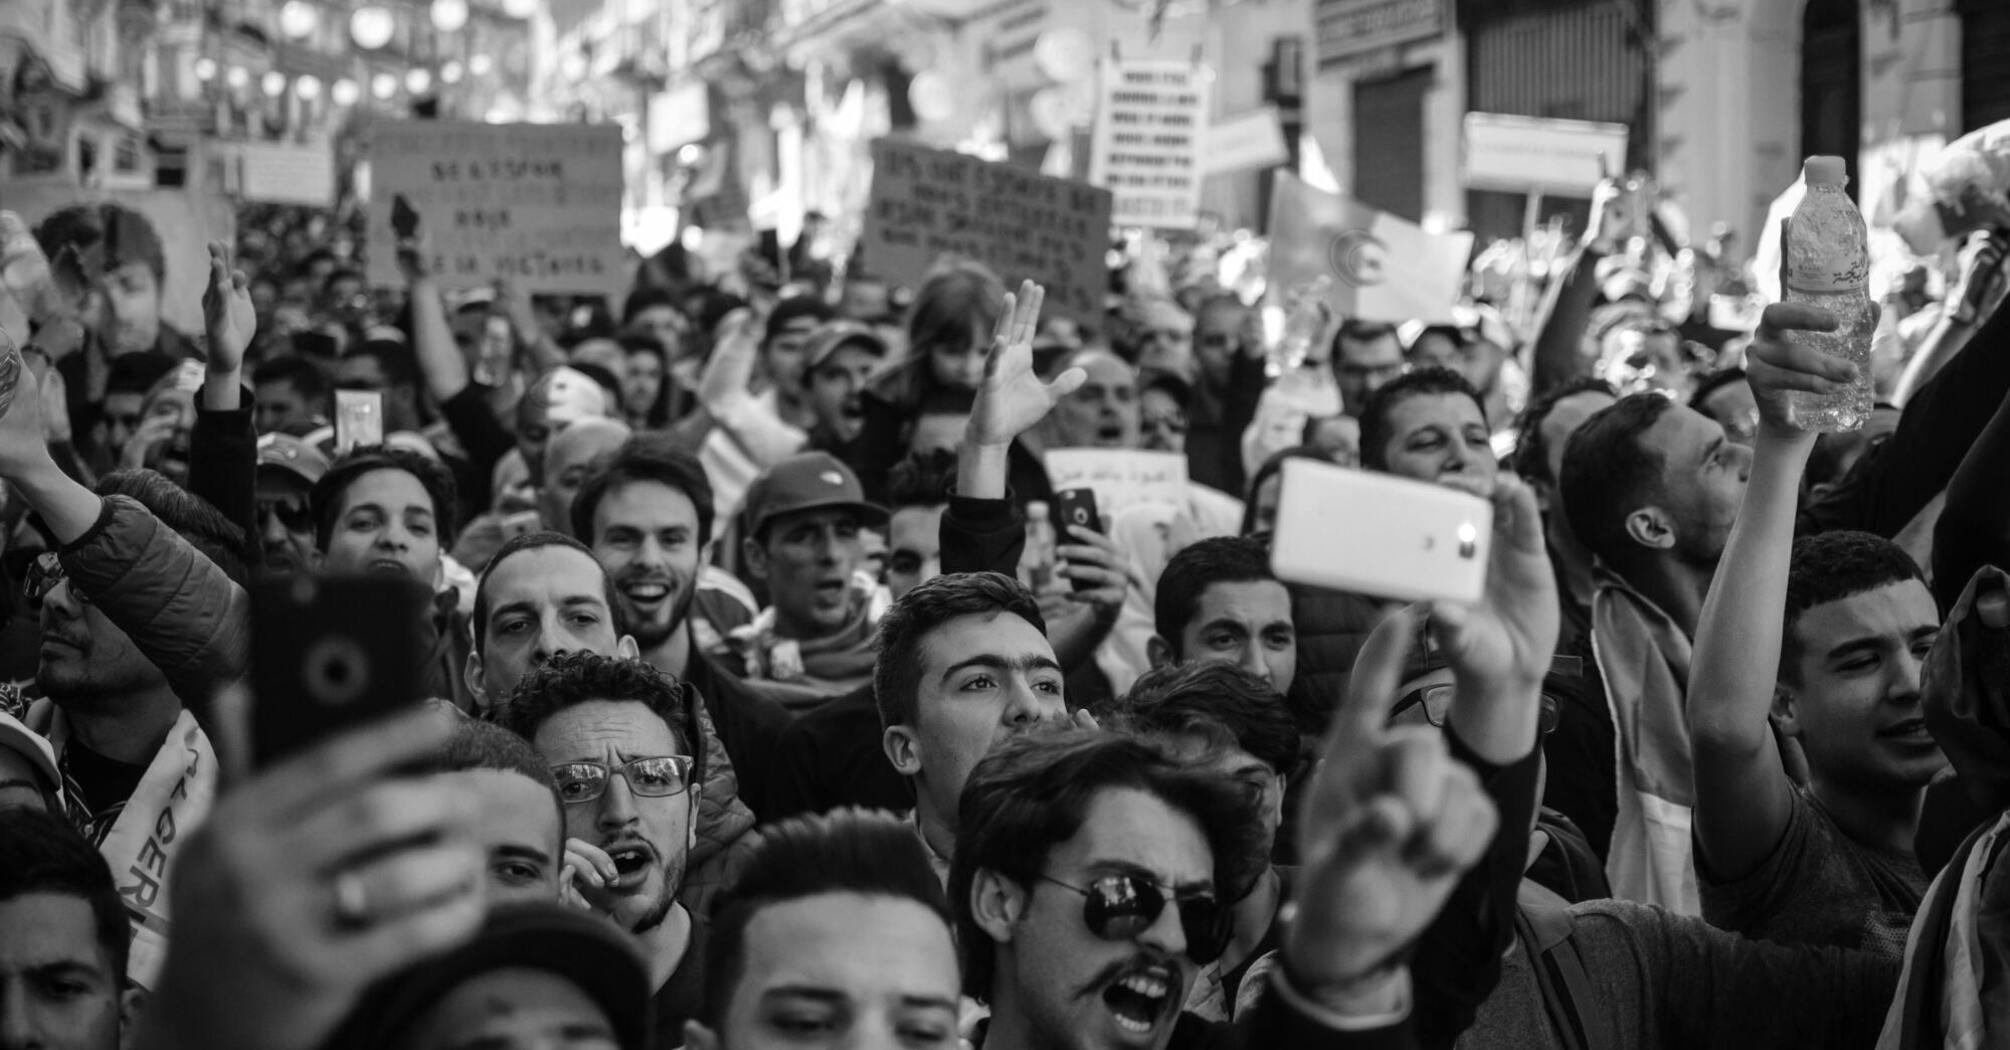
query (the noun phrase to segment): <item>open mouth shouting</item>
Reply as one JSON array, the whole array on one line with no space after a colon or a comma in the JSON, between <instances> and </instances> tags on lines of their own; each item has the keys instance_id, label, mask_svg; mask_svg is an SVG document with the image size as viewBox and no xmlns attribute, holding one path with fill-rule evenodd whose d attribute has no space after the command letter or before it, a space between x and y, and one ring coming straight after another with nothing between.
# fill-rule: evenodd
<instances>
[{"instance_id":1,"label":"open mouth shouting","mask_svg":"<svg viewBox=\"0 0 2010 1050\"><path fill-rule=\"evenodd\" d=\"M606 843L602 846L616 868L617 876L607 884L608 890L619 893L631 893L641 889L656 861L656 852L647 843L636 839L629 839Z\"/></svg>"},{"instance_id":2,"label":"open mouth shouting","mask_svg":"<svg viewBox=\"0 0 2010 1050\"><path fill-rule=\"evenodd\" d=\"M1182 1004L1179 995L1181 984L1177 970L1166 962L1127 966L1101 986L1100 998L1117 1031L1133 1042L1148 1044L1159 1028L1172 1022Z\"/></svg>"}]
</instances>

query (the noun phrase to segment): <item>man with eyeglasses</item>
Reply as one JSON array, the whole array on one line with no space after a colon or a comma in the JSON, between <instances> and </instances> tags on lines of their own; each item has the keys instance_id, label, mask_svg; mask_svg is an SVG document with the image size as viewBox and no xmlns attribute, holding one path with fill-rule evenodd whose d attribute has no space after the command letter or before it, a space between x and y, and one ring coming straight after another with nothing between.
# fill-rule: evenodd
<instances>
[{"instance_id":1,"label":"man with eyeglasses","mask_svg":"<svg viewBox=\"0 0 2010 1050\"><path fill-rule=\"evenodd\" d=\"M699 1014L702 1001L705 927L677 898L695 838L702 769L694 743L700 736L688 696L675 681L638 662L580 653L555 656L528 674L497 717L504 726L530 742L551 767L565 811L566 848L565 891L633 934L649 962L658 1047L680 1046L685 1021Z\"/></svg>"},{"instance_id":2,"label":"man with eyeglasses","mask_svg":"<svg viewBox=\"0 0 2010 1050\"><path fill-rule=\"evenodd\" d=\"M286 434L267 433L257 441L256 495L257 537L265 573L288 576L308 571L315 563L316 537L309 495L313 487L328 470L328 458L307 441Z\"/></svg>"}]
</instances>

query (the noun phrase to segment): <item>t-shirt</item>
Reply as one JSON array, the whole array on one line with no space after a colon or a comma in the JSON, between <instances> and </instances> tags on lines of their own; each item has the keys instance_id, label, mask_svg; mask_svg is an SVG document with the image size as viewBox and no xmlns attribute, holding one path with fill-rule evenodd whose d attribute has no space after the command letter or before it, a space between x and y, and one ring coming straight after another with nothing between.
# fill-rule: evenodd
<instances>
[{"instance_id":1,"label":"t-shirt","mask_svg":"<svg viewBox=\"0 0 2010 1050\"><path fill-rule=\"evenodd\" d=\"M132 764L106 757L88 749L72 739L65 746L59 765L65 781L65 790L72 800L78 815L88 814L89 826L81 829L96 843L114 823L147 771L150 764Z\"/></svg>"},{"instance_id":2,"label":"t-shirt","mask_svg":"<svg viewBox=\"0 0 2010 1050\"><path fill-rule=\"evenodd\" d=\"M684 1026L686 1021L697 1017L702 1010L705 987L704 967L708 929L694 911L691 915L690 937L684 954L677 968L652 998L654 1036L650 1050L675 1050L685 1045Z\"/></svg>"},{"instance_id":3,"label":"t-shirt","mask_svg":"<svg viewBox=\"0 0 2010 1050\"><path fill-rule=\"evenodd\" d=\"M1787 827L1772 854L1747 876L1727 883L1712 878L1698 853L1698 875L1705 917L1719 927L1759 939L1860 949L1892 959L1902 958L1911 920L1921 903L1928 881L1911 851L1889 851L1866 846L1843 833L1817 799L1798 788L1792 792Z\"/></svg>"}]
</instances>

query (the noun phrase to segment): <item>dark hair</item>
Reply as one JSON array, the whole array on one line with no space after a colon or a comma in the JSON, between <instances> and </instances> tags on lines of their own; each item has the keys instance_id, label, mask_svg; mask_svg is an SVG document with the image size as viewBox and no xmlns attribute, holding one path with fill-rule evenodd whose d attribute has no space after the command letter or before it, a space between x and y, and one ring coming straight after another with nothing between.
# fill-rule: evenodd
<instances>
[{"instance_id":1,"label":"dark hair","mask_svg":"<svg viewBox=\"0 0 2010 1050\"><path fill-rule=\"evenodd\" d=\"M1017 615L1045 635L1046 625L1033 596L1017 579L993 572L942 575L918 585L893 603L880 620L875 643L874 691L883 726L910 725L915 722L922 671L921 646L930 633L956 619L970 616Z\"/></svg>"},{"instance_id":2,"label":"dark hair","mask_svg":"<svg viewBox=\"0 0 2010 1050\"><path fill-rule=\"evenodd\" d=\"M988 1001L995 968L992 939L974 920L970 900L977 871L989 870L1024 886L1038 879L1052 850L1079 833L1095 798L1107 789L1139 790L1194 818L1204 831L1213 855L1215 893L1224 899L1249 882L1248 874L1266 861L1253 804L1240 788L1212 773L1193 770L1149 742L1117 733L1066 732L1023 734L1001 743L973 769L960 800L948 895L955 910L966 995Z\"/></svg>"},{"instance_id":3,"label":"dark hair","mask_svg":"<svg viewBox=\"0 0 2010 1050\"><path fill-rule=\"evenodd\" d=\"M506 541L486 563L478 578L473 606L471 623L474 649L477 655L485 655L489 605L488 583L491 577L505 560L518 553L548 547L562 547L579 551L593 563L600 575L604 599L610 612L616 607L613 585L605 569L586 546L574 538L555 531L543 530L515 536Z\"/></svg>"},{"instance_id":4,"label":"dark hair","mask_svg":"<svg viewBox=\"0 0 2010 1050\"><path fill-rule=\"evenodd\" d=\"M1299 445L1276 452L1263 462L1249 480L1244 495L1244 514L1240 530L1243 536L1254 534L1256 527L1257 501L1255 497L1265 483L1280 473L1285 462L1296 458L1331 464L1332 460L1311 446Z\"/></svg>"},{"instance_id":5,"label":"dark hair","mask_svg":"<svg viewBox=\"0 0 2010 1050\"><path fill-rule=\"evenodd\" d=\"M1815 607L1909 580L1926 580L1919 566L1905 550L1889 540L1868 532L1840 530L1814 534L1795 540L1791 554L1783 628L1782 672L1792 667L1793 629L1802 614Z\"/></svg>"},{"instance_id":6,"label":"dark hair","mask_svg":"<svg viewBox=\"0 0 2010 1050\"><path fill-rule=\"evenodd\" d=\"M593 542L593 522L599 503L614 490L638 483L657 483L683 494L695 507L700 547L711 541L715 508L713 491L702 464L667 434L645 432L626 441L601 469L592 474L576 494L570 513L575 536L590 546Z\"/></svg>"},{"instance_id":7,"label":"dark hair","mask_svg":"<svg viewBox=\"0 0 2010 1050\"><path fill-rule=\"evenodd\" d=\"M1214 584L1276 580L1265 543L1247 536L1207 538L1188 545L1169 559L1157 582L1154 598L1154 630L1172 648L1175 659L1184 659L1179 638L1198 610L1204 592Z\"/></svg>"},{"instance_id":8,"label":"dark hair","mask_svg":"<svg viewBox=\"0 0 2010 1050\"><path fill-rule=\"evenodd\" d=\"M1695 388L1688 401L1689 406L1708 415L1705 405L1708 398L1719 390L1736 383L1743 383L1746 379L1746 373L1742 368L1731 367L1710 372L1697 381Z\"/></svg>"},{"instance_id":9,"label":"dark hair","mask_svg":"<svg viewBox=\"0 0 2010 1050\"><path fill-rule=\"evenodd\" d=\"M107 271L134 261L145 263L155 279L158 291L165 291L165 253L162 240L151 221L142 213L115 203L73 205L51 214L33 232L47 258L54 260L65 246L73 247L80 256L87 256L93 249L102 249L102 266Z\"/></svg>"},{"instance_id":10,"label":"dark hair","mask_svg":"<svg viewBox=\"0 0 2010 1050\"><path fill-rule=\"evenodd\" d=\"M491 711L492 721L527 741L533 741L539 728L556 713L589 701L639 702L663 720L687 755L693 759L692 791L703 781L705 741L697 720L692 694L682 682L640 661L580 652L556 655L529 671L504 703Z\"/></svg>"},{"instance_id":11,"label":"dark hair","mask_svg":"<svg viewBox=\"0 0 2010 1050\"><path fill-rule=\"evenodd\" d=\"M87 902L93 915L96 939L110 961L108 974L116 984L124 981L130 949L131 927L111 871L103 855L72 826L54 814L23 807L0 809L0 901L9 901L31 894L43 893L77 897Z\"/></svg>"},{"instance_id":12,"label":"dark hair","mask_svg":"<svg viewBox=\"0 0 2010 1050\"><path fill-rule=\"evenodd\" d=\"M489 770L519 774L537 783L549 791L562 828L564 824L564 804L549 765L526 739L496 724L466 718L457 725L452 736L438 751L419 763L413 772L423 774L439 774L479 770Z\"/></svg>"},{"instance_id":13,"label":"dark hair","mask_svg":"<svg viewBox=\"0 0 2010 1050\"><path fill-rule=\"evenodd\" d=\"M634 289L628 296L623 305L620 323L624 326L632 324L638 315L647 310L659 307L667 307L682 314L674 294L668 289L644 286Z\"/></svg>"},{"instance_id":14,"label":"dark hair","mask_svg":"<svg viewBox=\"0 0 2010 1050\"><path fill-rule=\"evenodd\" d=\"M1342 342L1357 343L1373 342L1385 338L1398 338L1396 326L1385 323L1348 320L1342 323L1335 332L1331 345L1333 365L1338 368L1342 355Z\"/></svg>"},{"instance_id":15,"label":"dark hair","mask_svg":"<svg viewBox=\"0 0 2010 1050\"><path fill-rule=\"evenodd\" d=\"M568 367L581 373L601 387L607 398L609 406L616 416L625 412L625 407L622 402L621 383L618 377L608 368L590 361L573 361L568 363ZM626 349L622 349L625 358Z\"/></svg>"},{"instance_id":16,"label":"dark hair","mask_svg":"<svg viewBox=\"0 0 2010 1050\"><path fill-rule=\"evenodd\" d=\"M1665 414L1676 407L1672 401L1656 393L1646 392L1628 396L1593 415L1573 434L1567 444L1558 481L1566 518L1574 534L1593 555L1616 567L1628 561L1635 546L1626 528L1626 518L1658 494L1664 454L1645 440L1645 434Z\"/></svg>"},{"instance_id":17,"label":"dark hair","mask_svg":"<svg viewBox=\"0 0 2010 1050\"><path fill-rule=\"evenodd\" d=\"M403 346L388 340L367 339L347 349L342 358L368 357L376 361L387 385L404 387L416 385L419 379L414 358Z\"/></svg>"},{"instance_id":18,"label":"dark hair","mask_svg":"<svg viewBox=\"0 0 2010 1050\"><path fill-rule=\"evenodd\" d=\"M907 321L909 346L918 354L938 346L961 348L969 345L974 331L987 331L996 325L1003 312L1004 286L994 272L981 264L966 260L955 260L928 277L918 291Z\"/></svg>"},{"instance_id":19,"label":"dark hair","mask_svg":"<svg viewBox=\"0 0 2010 1050\"><path fill-rule=\"evenodd\" d=\"M940 918L948 935L956 922L943 890L911 825L888 813L846 807L826 814L794 817L757 830L735 876L714 901L705 959L706 987L700 1020L716 1028L724 1017L745 970L746 928L763 908L835 892L915 902Z\"/></svg>"},{"instance_id":20,"label":"dark hair","mask_svg":"<svg viewBox=\"0 0 2010 1050\"><path fill-rule=\"evenodd\" d=\"M946 449L933 449L925 452L912 452L893 467L888 477L887 505L895 510L910 507L933 507L945 504L953 491L957 468L957 453Z\"/></svg>"},{"instance_id":21,"label":"dark hair","mask_svg":"<svg viewBox=\"0 0 2010 1050\"><path fill-rule=\"evenodd\" d=\"M1263 680L1225 660L1198 660L1151 670L1137 679L1128 692L1101 705L1093 712L1103 728L1143 735L1198 736L1213 748L1232 747L1248 752L1280 775L1289 775L1298 763L1301 737L1281 694Z\"/></svg>"},{"instance_id":22,"label":"dark hair","mask_svg":"<svg viewBox=\"0 0 2010 1050\"><path fill-rule=\"evenodd\" d=\"M1517 437L1513 465L1518 475L1531 482L1555 483L1557 479L1550 476L1547 445L1542 433L1542 426L1558 404L1567 399L1584 393L1602 393L1617 399L1618 394L1613 385L1602 378L1581 375L1552 388L1529 404L1516 423Z\"/></svg>"},{"instance_id":23,"label":"dark hair","mask_svg":"<svg viewBox=\"0 0 2010 1050\"><path fill-rule=\"evenodd\" d=\"M163 475L151 469L116 470L100 478L93 491L101 497L126 496L139 503L156 518L220 568L232 580L242 585L249 577L243 558L246 542L244 530L205 500L190 493Z\"/></svg>"},{"instance_id":24,"label":"dark hair","mask_svg":"<svg viewBox=\"0 0 2010 1050\"><path fill-rule=\"evenodd\" d=\"M289 384L307 401L319 404L327 398L330 380L320 367L297 355L288 353L275 356L263 362L253 371L253 386L277 383Z\"/></svg>"},{"instance_id":25,"label":"dark hair","mask_svg":"<svg viewBox=\"0 0 2010 1050\"><path fill-rule=\"evenodd\" d=\"M835 317L835 311L819 298L809 295L797 295L782 300L775 305L767 318L763 343L763 348L782 334L790 323L805 318L813 319L819 326Z\"/></svg>"},{"instance_id":26,"label":"dark hair","mask_svg":"<svg viewBox=\"0 0 2010 1050\"><path fill-rule=\"evenodd\" d=\"M107 377L106 394L129 393L145 395L151 392L153 387L177 367L177 362L167 355L150 351L120 355L111 360Z\"/></svg>"},{"instance_id":27,"label":"dark hair","mask_svg":"<svg viewBox=\"0 0 2010 1050\"><path fill-rule=\"evenodd\" d=\"M1385 384L1370 395L1360 415L1361 466L1371 471L1384 472L1388 471L1386 446L1393 436L1391 417L1399 404L1416 397L1440 395L1462 395L1470 399L1478 410L1483 422L1486 418L1485 405L1477 390L1459 373L1448 368L1433 366L1411 370Z\"/></svg>"},{"instance_id":28,"label":"dark hair","mask_svg":"<svg viewBox=\"0 0 2010 1050\"><path fill-rule=\"evenodd\" d=\"M628 332L617 337L616 341L626 356L641 353L647 353L657 358L660 363L667 367L669 352L660 340L652 335L635 332Z\"/></svg>"},{"instance_id":29,"label":"dark hair","mask_svg":"<svg viewBox=\"0 0 2010 1050\"><path fill-rule=\"evenodd\" d=\"M339 265L329 272L323 280L321 290L325 293L333 286L336 281L348 279L349 280L364 281L365 277L362 271L348 266Z\"/></svg>"},{"instance_id":30,"label":"dark hair","mask_svg":"<svg viewBox=\"0 0 2010 1050\"><path fill-rule=\"evenodd\" d=\"M444 466L416 453L402 449L377 445L357 447L336 461L310 491L310 505L315 519L317 548L325 552L330 542L346 491L357 479L368 473L380 470L396 470L408 473L421 483L431 500L442 550L450 548L456 533L457 494L453 476Z\"/></svg>"}]
</instances>

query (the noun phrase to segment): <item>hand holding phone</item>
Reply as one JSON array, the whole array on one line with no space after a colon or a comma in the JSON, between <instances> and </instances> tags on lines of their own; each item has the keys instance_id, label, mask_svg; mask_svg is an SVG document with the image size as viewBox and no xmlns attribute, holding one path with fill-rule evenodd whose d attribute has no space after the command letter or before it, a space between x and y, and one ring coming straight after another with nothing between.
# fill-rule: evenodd
<instances>
[{"instance_id":1,"label":"hand holding phone","mask_svg":"<svg viewBox=\"0 0 2010 1050\"><path fill-rule=\"evenodd\" d=\"M405 577L377 576L302 576L258 582L252 596L254 630L252 744L254 763L260 768L349 728L417 704L423 699L421 686L429 595L424 585Z\"/></svg>"},{"instance_id":2,"label":"hand holding phone","mask_svg":"<svg viewBox=\"0 0 2010 1050\"><path fill-rule=\"evenodd\" d=\"M1105 534L1105 527L1099 513L1094 491L1084 486L1058 491L1055 500L1056 522L1062 529L1059 539L1065 544L1073 538L1067 532L1068 526ZM1095 581L1079 578L1071 580L1073 590L1080 592L1095 589Z\"/></svg>"},{"instance_id":3,"label":"hand holding phone","mask_svg":"<svg viewBox=\"0 0 2010 1050\"><path fill-rule=\"evenodd\" d=\"M1433 600L1472 604L1484 593L1493 528L1493 504L1469 493L1427 483L1294 458L1283 465L1277 523L1272 548L1272 566L1280 579L1404 601Z\"/></svg>"}]
</instances>

